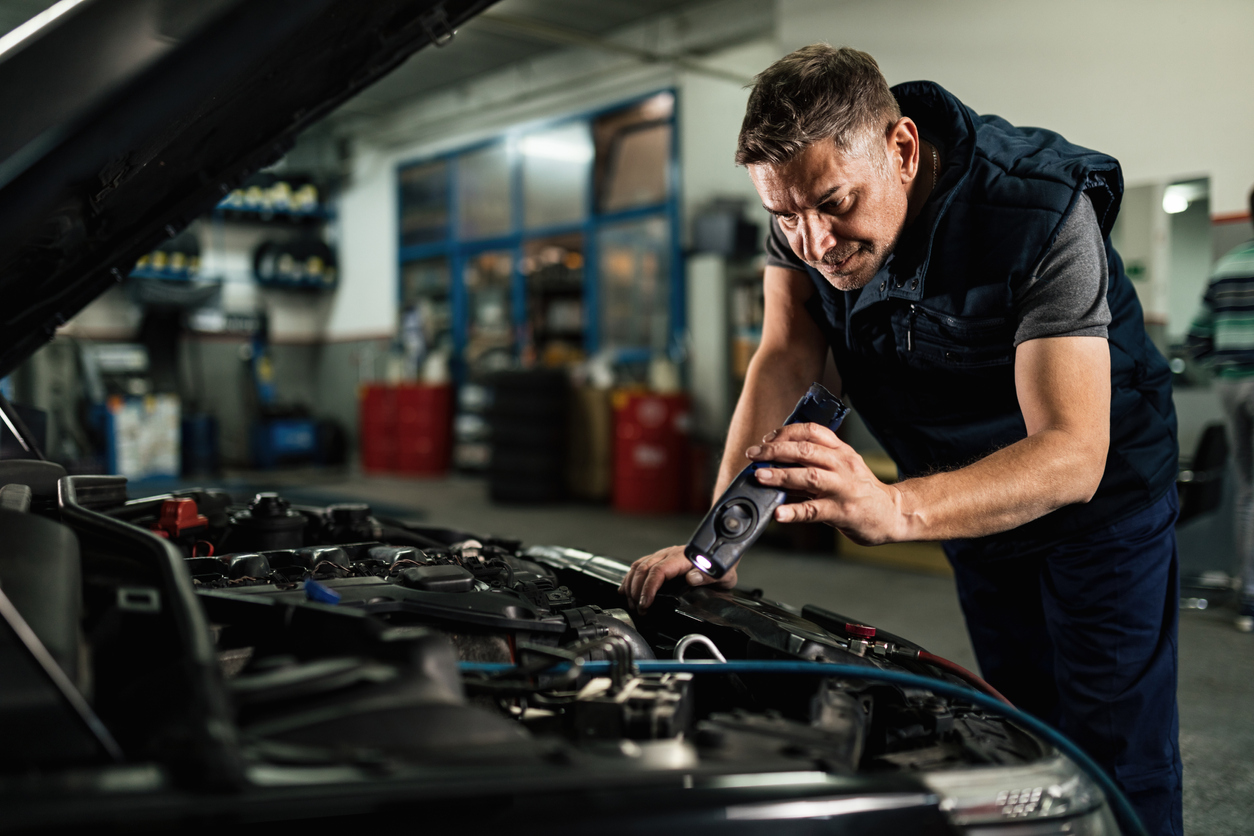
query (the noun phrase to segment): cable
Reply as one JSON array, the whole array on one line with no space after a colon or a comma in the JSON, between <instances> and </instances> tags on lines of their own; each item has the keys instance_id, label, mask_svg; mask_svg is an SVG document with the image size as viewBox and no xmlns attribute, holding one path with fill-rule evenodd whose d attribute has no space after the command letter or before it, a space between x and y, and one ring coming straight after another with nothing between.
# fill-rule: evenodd
<instances>
[{"instance_id":1,"label":"cable","mask_svg":"<svg viewBox=\"0 0 1254 836\"><path fill-rule=\"evenodd\" d=\"M968 684L1012 707L1011 702L982 678L959 665L949 660L926 651L911 652L911 657L944 670L959 678Z\"/></svg>"},{"instance_id":2,"label":"cable","mask_svg":"<svg viewBox=\"0 0 1254 836\"><path fill-rule=\"evenodd\" d=\"M978 706L1001 714L1041 736L1071 759L1097 783L1109 799L1124 832L1144 836L1148 833L1128 799L1103 769L1075 744L1060 733L1037 718L983 692L941 680L903 672L832 663L777 660L738 660L727 662L684 662L658 660L637 662L640 673L780 673L846 677L926 689L936 693L964 700ZM460 662L462 672L496 673L509 670L513 666L501 663ZM610 662L586 662L582 668L586 673L607 672Z\"/></svg>"}]
</instances>

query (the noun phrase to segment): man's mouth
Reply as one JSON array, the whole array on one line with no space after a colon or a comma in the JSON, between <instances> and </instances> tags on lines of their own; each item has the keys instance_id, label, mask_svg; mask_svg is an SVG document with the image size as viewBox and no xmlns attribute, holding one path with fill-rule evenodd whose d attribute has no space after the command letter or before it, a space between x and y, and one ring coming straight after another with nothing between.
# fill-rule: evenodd
<instances>
[{"instance_id":1,"label":"man's mouth","mask_svg":"<svg viewBox=\"0 0 1254 836\"><path fill-rule=\"evenodd\" d=\"M826 254L820 263L814 266L822 272L837 274L842 274L847 272L854 258L862 251L860 247L854 249L848 253L834 256L830 254Z\"/></svg>"}]
</instances>

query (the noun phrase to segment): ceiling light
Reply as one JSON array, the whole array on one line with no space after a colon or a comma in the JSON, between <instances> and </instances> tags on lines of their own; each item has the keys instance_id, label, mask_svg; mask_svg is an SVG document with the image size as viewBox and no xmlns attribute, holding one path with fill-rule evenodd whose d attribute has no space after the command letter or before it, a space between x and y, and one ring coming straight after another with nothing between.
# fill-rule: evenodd
<instances>
[{"instance_id":1,"label":"ceiling light","mask_svg":"<svg viewBox=\"0 0 1254 836\"><path fill-rule=\"evenodd\" d=\"M1176 214L1186 211L1192 202L1208 197L1208 183L1205 179L1174 183L1165 187L1162 202L1162 209L1169 214Z\"/></svg>"},{"instance_id":2,"label":"ceiling light","mask_svg":"<svg viewBox=\"0 0 1254 836\"><path fill-rule=\"evenodd\" d=\"M1169 214L1174 214L1183 212L1188 209L1189 203L1187 196L1178 191L1174 191L1169 187L1164 193L1162 203L1162 207L1165 212Z\"/></svg>"}]
</instances>

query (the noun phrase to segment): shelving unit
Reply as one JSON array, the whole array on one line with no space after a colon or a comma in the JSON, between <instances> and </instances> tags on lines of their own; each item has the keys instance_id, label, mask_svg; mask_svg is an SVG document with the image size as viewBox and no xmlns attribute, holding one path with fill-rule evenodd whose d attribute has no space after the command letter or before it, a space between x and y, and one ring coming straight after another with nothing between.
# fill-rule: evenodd
<instances>
[{"instance_id":1,"label":"shelving unit","mask_svg":"<svg viewBox=\"0 0 1254 836\"><path fill-rule=\"evenodd\" d=\"M582 236L572 235L564 238L530 242L523 266L527 289L529 344L533 346L537 359L546 365L559 365L565 360L580 356L584 353L586 327L585 280Z\"/></svg>"},{"instance_id":2,"label":"shelving unit","mask_svg":"<svg viewBox=\"0 0 1254 836\"><path fill-rule=\"evenodd\" d=\"M201 236L195 226L140 259L130 274L133 278L191 282L199 278L201 249L227 250L225 228L229 226L279 232L274 242L280 250L295 243L292 252L274 251L266 265L270 270L270 277L252 276L260 286L287 289L330 290L337 284L334 252L326 246L320 230L335 217L329 207L317 201L318 192L307 177L296 176L297 187L271 175L257 175L270 185L247 185L234 191L200 221ZM261 241L258 233L233 237L231 251L246 250L250 260ZM189 248L187 237L197 238Z\"/></svg>"},{"instance_id":3,"label":"shelving unit","mask_svg":"<svg viewBox=\"0 0 1254 836\"><path fill-rule=\"evenodd\" d=\"M434 258L409 262L401 268L401 305L402 315L401 332L403 336L412 334L422 341L427 350L442 348L452 351L452 295L451 278L446 259ZM406 316L412 316L413 322L407 320Z\"/></svg>"},{"instance_id":4,"label":"shelving unit","mask_svg":"<svg viewBox=\"0 0 1254 836\"><path fill-rule=\"evenodd\" d=\"M729 313L730 317L729 344L729 366L734 384L733 401L737 398L745 378L749 362L756 351L761 341L764 310L763 266L760 260L736 261L728 264Z\"/></svg>"}]
</instances>

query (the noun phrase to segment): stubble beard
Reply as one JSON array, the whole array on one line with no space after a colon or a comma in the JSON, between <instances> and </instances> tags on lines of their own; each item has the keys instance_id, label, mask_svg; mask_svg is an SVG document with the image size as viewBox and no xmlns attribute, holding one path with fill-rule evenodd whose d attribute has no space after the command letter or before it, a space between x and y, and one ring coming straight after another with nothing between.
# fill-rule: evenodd
<instances>
[{"instance_id":1,"label":"stubble beard","mask_svg":"<svg viewBox=\"0 0 1254 836\"><path fill-rule=\"evenodd\" d=\"M877 249L873 243L868 242L838 250L834 248L826 252L819 263L813 265L834 288L843 291L858 290L870 283L883 264L887 252L891 252L891 247L884 250ZM862 254L862 263L847 272L832 272L834 268L853 256Z\"/></svg>"}]
</instances>

